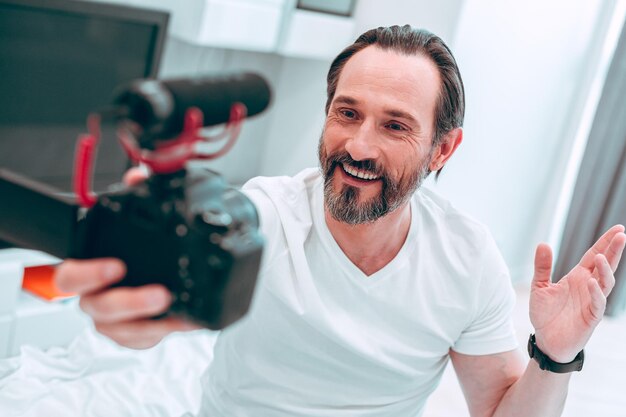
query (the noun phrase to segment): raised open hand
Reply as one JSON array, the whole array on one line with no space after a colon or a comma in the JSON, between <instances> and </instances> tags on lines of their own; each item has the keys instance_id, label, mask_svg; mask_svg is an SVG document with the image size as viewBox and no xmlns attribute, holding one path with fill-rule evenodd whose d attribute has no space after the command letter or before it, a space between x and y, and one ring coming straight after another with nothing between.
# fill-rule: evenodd
<instances>
[{"instance_id":1,"label":"raised open hand","mask_svg":"<svg viewBox=\"0 0 626 417\"><path fill-rule=\"evenodd\" d=\"M603 316L606 305L606 298L610 293L615 283L614 272L618 265L626 243L623 225L616 225L609 229L584 255L579 262L569 273L556 283L550 281L552 266L552 253L549 245L541 244L537 247L535 258L535 270L531 288L530 301L530 320L535 329L537 346L553 360L562 363L570 362L585 345Z\"/></svg>"}]
</instances>

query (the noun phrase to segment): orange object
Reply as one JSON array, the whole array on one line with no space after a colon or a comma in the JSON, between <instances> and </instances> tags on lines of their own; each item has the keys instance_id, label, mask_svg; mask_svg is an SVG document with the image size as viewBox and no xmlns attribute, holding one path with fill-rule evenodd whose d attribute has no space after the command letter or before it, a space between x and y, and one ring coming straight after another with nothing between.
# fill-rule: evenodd
<instances>
[{"instance_id":1,"label":"orange object","mask_svg":"<svg viewBox=\"0 0 626 417\"><path fill-rule=\"evenodd\" d=\"M25 267L22 284L22 288L37 296L41 297L49 301L61 300L75 296L77 294L62 292L56 287L53 281L55 269L55 265L40 265L42 266Z\"/></svg>"}]
</instances>

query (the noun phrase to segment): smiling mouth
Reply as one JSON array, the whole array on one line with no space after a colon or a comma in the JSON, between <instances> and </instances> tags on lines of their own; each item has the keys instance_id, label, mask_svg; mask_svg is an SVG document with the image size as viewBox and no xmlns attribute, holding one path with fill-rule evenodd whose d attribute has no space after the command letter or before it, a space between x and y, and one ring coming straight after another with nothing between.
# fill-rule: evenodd
<instances>
[{"instance_id":1,"label":"smiling mouth","mask_svg":"<svg viewBox=\"0 0 626 417\"><path fill-rule=\"evenodd\" d=\"M347 164L343 162L342 167L344 172L350 176L360 180L371 181L376 180L380 178L380 176L377 176L370 172L365 170L361 170Z\"/></svg>"}]
</instances>

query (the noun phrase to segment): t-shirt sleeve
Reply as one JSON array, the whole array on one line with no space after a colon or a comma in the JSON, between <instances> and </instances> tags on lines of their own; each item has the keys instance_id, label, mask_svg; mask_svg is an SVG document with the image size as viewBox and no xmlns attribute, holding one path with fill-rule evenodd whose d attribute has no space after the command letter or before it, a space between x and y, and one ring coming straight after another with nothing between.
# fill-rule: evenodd
<instances>
[{"instance_id":1,"label":"t-shirt sleeve","mask_svg":"<svg viewBox=\"0 0 626 417\"><path fill-rule=\"evenodd\" d=\"M258 217L260 231L266 236L273 233L277 226L277 218L274 207L269 197L261 189L254 187L254 183L248 182L243 186L242 191L250 200L254 205L256 209Z\"/></svg>"},{"instance_id":2,"label":"t-shirt sleeve","mask_svg":"<svg viewBox=\"0 0 626 417\"><path fill-rule=\"evenodd\" d=\"M257 212L259 223L259 228L264 240L264 245L261 266L261 272L264 271L275 257L281 246L280 245L283 239L282 226L275 206L271 199L263 187L262 179L254 178L242 186L242 192L251 200L255 207Z\"/></svg>"},{"instance_id":3,"label":"t-shirt sleeve","mask_svg":"<svg viewBox=\"0 0 626 417\"><path fill-rule=\"evenodd\" d=\"M452 347L454 351L464 354L473 355L482 355L493 354L513 350L518 346L512 315L515 304L515 294L507 267L492 237L489 234L484 245L483 258L478 268L480 280L474 296L475 300L473 312L468 323Z\"/></svg>"}]
</instances>

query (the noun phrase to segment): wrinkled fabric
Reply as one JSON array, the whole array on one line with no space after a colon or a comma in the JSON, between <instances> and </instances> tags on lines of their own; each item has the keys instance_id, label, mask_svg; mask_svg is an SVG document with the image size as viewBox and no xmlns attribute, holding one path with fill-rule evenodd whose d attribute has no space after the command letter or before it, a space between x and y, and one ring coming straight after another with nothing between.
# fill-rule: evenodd
<instances>
[{"instance_id":1,"label":"wrinkled fabric","mask_svg":"<svg viewBox=\"0 0 626 417\"><path fill-rule=\"evenodd\" d=\"M4 417L16 416L31 417L39 416L52 417L100 417L121 416L144 417L194 415L199 408L201 393L200 376L211 360L215 334L205 331L172 334L155 347L144 350L135 350L124 348L97 333L91 328L87 328L66 348L57 347L45 351L29 346L23 347L19 355L0 362L0 414Z\"/></svg>"}]
</instances>

